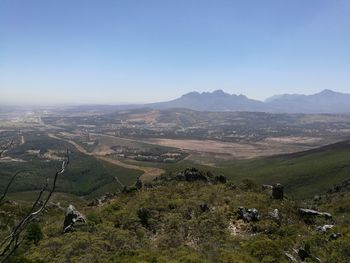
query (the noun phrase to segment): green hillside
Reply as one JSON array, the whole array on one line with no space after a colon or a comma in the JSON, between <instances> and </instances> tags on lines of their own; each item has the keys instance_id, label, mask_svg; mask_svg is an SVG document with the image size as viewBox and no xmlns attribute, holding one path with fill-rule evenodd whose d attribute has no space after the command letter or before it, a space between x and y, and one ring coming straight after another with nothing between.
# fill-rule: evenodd
<instances>
[{"instance_id":1,"label":"green hillside","mask_svg":"<svg viewBox=\"0 0 350 263\"><path fill-rule=\"evenodd\" d=\"M174 164L165 164L149 163L143 162L142 165L147 166L154 166L163 168L169 173L176 173L176 171L193 166L201 169L223 174L235 183L244 179L250 179L259 184L266 184L281 183L285 185L287 193L295 198L300 198L311 197L327 190L329 186L338 183L342 181L350 176L350 141L346 141L322 147L314 150L297 153L278 156L246 160L240 160L217 163L215 167L196 164L187 160Z\"/></svg>"},{"instance_id":2,"label":"green hillside","mask_svg":"<svg viewBox=\"0 0 350 263\"><path fill-rule=\"evenodd\" d=\"M199 181L189 182L168 178L155 181L153 187L127 193L119 194L112 200L99 207L88 207L77 203L77 208L87 216L88 223L76 226L75 231L63 235L62 228L65 213L55 207L49 208L46 214L38 221L43 233L41 240L36 244L27 239L18 251L12 262L56 262L197 262L256 263L260 262L271 263L288 263L287 254L299 260L298 250L304 249L309 255L305 262L316 262L317 257L323 262L348 262L350 252L349 193L334 194L316 202L302 201L294 201L288 198L283 200L274 200L258 186L248 182L235 185L231 183L221 184L211 184ZM316 218L312 220L306 220L298 215L299 207L311 207L318 210L333 213L333 219ZM260 216L259 220L249 222L239 218L237 211L238 207L257 208ZM323 233L315 229L325 224L335 224L334 228ZM271 212L278 208L278 218L271 217ZM329 237L334 233L341 233L340 237L333 239Z\"/></svg>"},{"instance_id":3,"label":"green hillside","mask_svg":"<svg viewBox=\"0 0 350 263\"><path fill-rule=\"evenodd\" d=\"M57 185L57 191L62 192L69 193L80 196L90 195L91 196L102 194L107 191L116 191L122 188L115 180L116 175L123 185L130 185L134 183L137 177L143 173L139 171L128 169L107 163L90 156L80 153L70 144L48 137L45 133L41 134L33 133L26 136L26 142L12 149L9 154L12 158L16 158L20 160L15 162L2 162L0 165L0 192L2 193L13 174L19 171L23 171L16 179L10 188L10 192L14 192L33 191L41 189L47 178L53 178L55 172L62 162L59 159L65 158L65 152L67 148L70 153L70 165L66 172L60 176Z\"/></svg>"}]
</instances>

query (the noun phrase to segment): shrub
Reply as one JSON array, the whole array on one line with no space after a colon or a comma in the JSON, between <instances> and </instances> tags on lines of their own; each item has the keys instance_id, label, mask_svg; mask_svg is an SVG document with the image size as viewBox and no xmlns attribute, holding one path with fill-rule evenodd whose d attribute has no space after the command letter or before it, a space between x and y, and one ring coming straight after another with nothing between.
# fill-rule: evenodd
<instances>
[{"instance_id":1,"label":"shrub","mask_svg":"<svg viewBox=\"0 0 350 263\"><path fill-rule=\"evenodd\" d=\"M33 242L36 246L39 242L43 237L43 235L41 227L38 223L33 223L29 225L26 232L26 239L31 242Z\"/></svg>"}]
</instances>

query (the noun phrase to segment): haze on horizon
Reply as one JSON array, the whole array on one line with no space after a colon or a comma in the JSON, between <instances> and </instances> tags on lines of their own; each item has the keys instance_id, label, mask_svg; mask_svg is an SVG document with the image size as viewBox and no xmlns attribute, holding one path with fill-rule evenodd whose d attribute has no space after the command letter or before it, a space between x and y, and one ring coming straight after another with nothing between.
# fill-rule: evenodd
<instances>
[{"instance_id":1,"label":"haze on horizon","mask_svg":"<svg viewBox=\"0 0 350 263\"><path fill-rule=\"evenodd\" d=\"M220 89L232 94L243 94L251 98L262 100L273 95L285 93L311 94L327 89L350 93L350 1L344 0L327 1L323 0L298 1L293 0L207 1L190 0L168 1L157 0L147 1L123 0L88 1L0 0L0 103L26 103L31 104L68 103L137 103L163 101L173 99L191 91L211 91Z\"/></svg>"}]
</instances>

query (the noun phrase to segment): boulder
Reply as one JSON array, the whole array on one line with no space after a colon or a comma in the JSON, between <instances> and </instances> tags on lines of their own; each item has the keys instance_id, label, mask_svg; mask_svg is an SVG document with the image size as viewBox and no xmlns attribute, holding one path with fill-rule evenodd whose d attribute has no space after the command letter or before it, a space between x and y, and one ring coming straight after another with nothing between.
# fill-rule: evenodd
<instances>
[{"instance_id":1,"label":"boulder","mask_svg":"<svg viewBox=\"0 0 350 263\"><path fill-rule=\"evenodd\" d=\"M324 217L326 219L332 219L332 215L330 213L324 212L320 212L315 210L309 209L300 208L299 211L299 213L300 217L304 218L317 217Z\"/></svg>"},{"instance_id":2,"label":"boulder","mask_svg":"<svg viewBox=\"0 0 350 263\"><path fill-rule=\"evenodd\" d=\"M243 207L239 207L237 212L238 216L238 219L242 219L246 222L259 221L260 219L260 215L257 209L253 208L251 209L247 209Z\"/></svg>"},{"instance_id":3,"label":"boulder","mask_svg":"<svg viewBox=\"0 0 350 263\"><path fill-rule=\"evenodd\" d=\"M78 222L85 223L86 223L86 219L84 215L79 212L73 205L69 205L66 211L64 222L63 231L65 233L70 231L73 230L74 225Z\"/></svg>"},{"instance_id":4,"label":"boulder","mask_svg":"<svg viewBox=\"0 0 350 263\"><path fill-rule=\"evenodd\" d=\"M272 187L272 193L271 195L273 199L283 199L284 197L284 189L283 185L279 184L274 184Z\"/></svg>"}]
</instances>

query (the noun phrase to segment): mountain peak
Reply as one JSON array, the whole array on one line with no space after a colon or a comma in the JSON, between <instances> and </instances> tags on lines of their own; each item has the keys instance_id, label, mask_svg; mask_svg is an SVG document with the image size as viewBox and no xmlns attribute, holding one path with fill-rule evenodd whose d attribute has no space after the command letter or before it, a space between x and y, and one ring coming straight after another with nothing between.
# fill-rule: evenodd
<instances>
[{"instance_id":1,"label":"mountain peak","mask_svg":"<svg viewBox=\"0 0 350 263\"><path fill-rule=\"evenodd\" d=\"M288 113L310 113L314 114L319 113L341 113L350 114L350 94L342 93L327 89L313 95L291 94L284 94L272 97L262 102L263 101L254 100L242 95L229 94L220 89L210 92L191 92L186 94L179 98L166 102L151 104L150 106L158 109L173 108L185 108L202 111L252 111L265 112Z\"/></svg>"},{"instance_id":2,"label":"mountain peak","mask_svg":"<svg viewBox=\"0 0 350 263\"><path fill-rule=\"evenodd\" d=\"M212 94L215 95L229 95L229 94L224 92L222 89L220 89L213 91Z\"/></svg>"},{"instance_id":3,"label":"mountain peak","mask_svg":"<svg viewBox=\"0 0 350 263\"><path fill-rule=\"evenodd\" d=\"M325 89L318 94L326 95L330 95L337 94L339 93L332 90L328 89Z\"/></svg>"}]
</instances>

